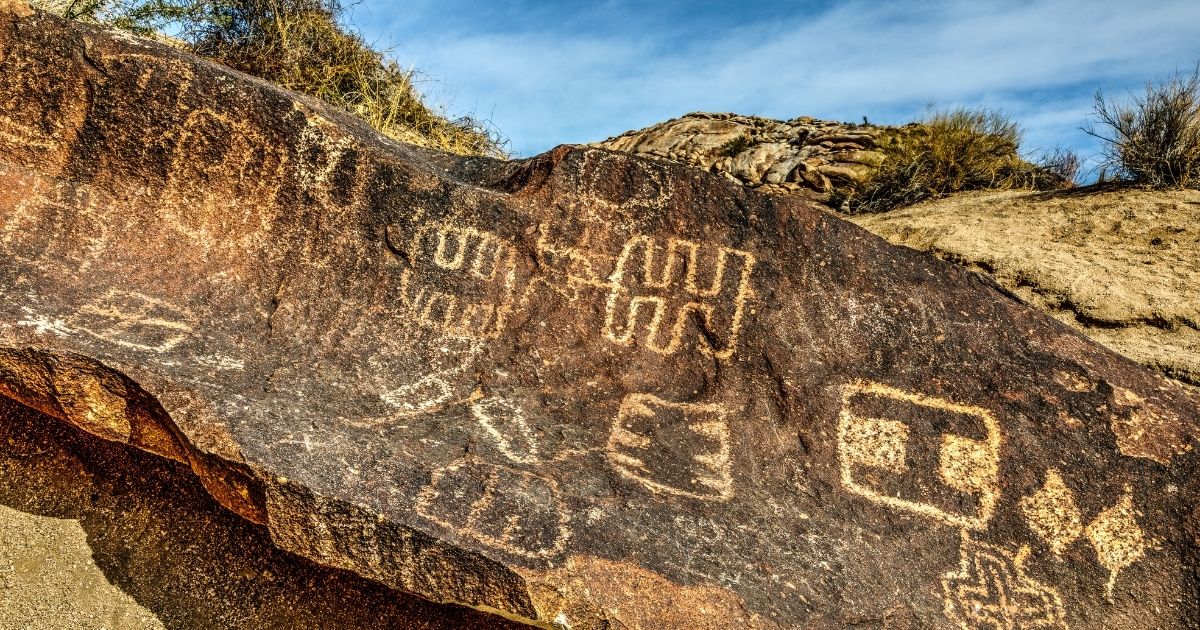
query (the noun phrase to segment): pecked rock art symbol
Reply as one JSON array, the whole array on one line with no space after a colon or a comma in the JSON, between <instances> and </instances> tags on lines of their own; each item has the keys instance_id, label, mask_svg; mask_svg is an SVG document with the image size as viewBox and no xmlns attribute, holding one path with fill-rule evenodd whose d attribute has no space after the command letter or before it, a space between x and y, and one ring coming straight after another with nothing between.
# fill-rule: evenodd
<instances>
[{"instance_id":1,"label":"pecked rock art symbol","mask_svg":"<svg viewBox=\"0 0 1200 630\"><path fill-rule=\"evenodd\" d=\"M517 253L512 244L491 232L444 223L431 223L420 226L413 234L409 251L412 267L403 271L400 280L403 315L411 322L449 335L481 339L495 338L505 329L516 302Z\"/></svg>"},{"instance_id":2,"label":"pecked rock art symbol","mask_svg":"<svg viewBox=\"0 0 1200 630\"><path fill-rule=\"evenodd\" d=\"M39 59L14 70L11 65L0 76L0 94L5 94L5 105L0 110L0 153L13 157L27 155L38 163L43 172L55 173L69 158L69 150L83 126L92 102L89 82L80 80L61 80L62 68L57 66L60 59Z\"/></svg>"},{"instance_id":3,"label":"pecked rock art symbol","mask_svg":"<svg viewBox=\"0 0 1200 630\"><path fill-rule=\"evenodd\" d=\"M242 246L259 238L269 227L271 219L270 208L282 184L287 162L286 153L258 132L224 114L206 110L196 110L189 115L180 130L162 199L164 217L170 227L183 235L202 243Z\"/></svg>"},{"instance_id":4,"label":"pecked rock art symbol","mask_svg":"<svg viewBox=\"0 0 1200 630\"><path fill-rule=\"evenodd\" d=\"M606 306L603 336L620 345L633 345L636 341L642 347L658 354L669 355L678 351L694 338L698 350L725 360L735 353L747 300L751 295L750 279L756 260L751 253L727 247L671 238L662 243L643 235L630 238L623 247L609 280L611 287Z\"/></svg>"},{"instance_id":5,"label":"pecked rock art symbol","mask_svg":"<svg viewBox=\"0 0 1200 630\"><path fill-rule=\"evenodd\" d=\"M606 447L607 459L617 472L641 484L653 492L660 492L704 500L725 501L733 496L728 418L729 413L722 405L669 402L651 394L629 394L623 400Z\"/></svg>"},{"instance_id":6,"label":"pecked rock art symbol","mask_svg":"<svg viewBox=\"0 0 1200 630\"><path fill-rule=\"evenodd\" d=\"M192 331L191 315L186 311L160 300L135 292L110 289L105 294L81 307L69 320L70 328L111 343L131 349L159 353L168 352L183 342Z\"/></svg>"},{"instance_id":7,"label":"pecked rock art symbol","mask_svg":"<svg viewBox=\"0 0 1200 630\"><path fill-rule=\"evenodd\" d=\"M1025 564L1030 548L1022 547L1017 553L972 539L964 529L958 570L943 574L944 614L962 628L972 630L991 630L1024 628L1067 629L1063 604L1059 595L1053 588L1026 575Z\"/></svg>"},{"instance_id":8,"label":"pecked rock art symbol","mask_svg":"<svg viewBox=\"0 0 1200 630\"><path fill-rule=\"evenodd\" d=\"M436 524L502 552L533 559L554 557L563 551L570 536L569 513L559 497L557 483L550 479L526 472L469 460L463 460L433 471L430 483L417 495L415 506L418 514Z\"/></svg>"},{"instance_id":9,"label":"pecked rock art symbol","mask_svg":"<svg viewBox=\"0 0 1200 630\"><path fill-rule=\"evenodd\" d=\"M508 398L496 396L473 403L471 407L472 415L494 442L502 454L511 461L526 464L537 463L539 459L537 439L526 418L524 410L520 405Z\"/></svg>"},{"instance_id":10,"label":"pecked rock art symbol","mask_svg":"<svg viewBox=\"0 0 1200 630\"><path fill-rule=\"evenodd\" d=\"M857 381L844 385L838 431L838 449L842 484L849 491L880 505L938 520L946 524L969 529L985 529L999 498L999 452L1001 436L998 424L989 410L908 392L874 382Z\"/></svg>"},{"instance_id":11,"label":"pecked rock art symbol","mask_svg":"<svg viewBox=\"0 0 1200 630\"><path fill-rule=\"evenodd\" d=\"M1151 545L1136 518L1137 512L1132 500L1132 488L1127 485L1120 499L1112 506L1102 511L1086 525L1073 493L1056 469L1049 469L1043 487L1021 500L1020 504L1029 528L1045 541L1055 555L1061 557L1065 550L1077 540L1086 537L1096 552L1097 560L1110 573L1105 593L1111 598L1119 571L1142 559Z\"/></svg>"}]
</instances>

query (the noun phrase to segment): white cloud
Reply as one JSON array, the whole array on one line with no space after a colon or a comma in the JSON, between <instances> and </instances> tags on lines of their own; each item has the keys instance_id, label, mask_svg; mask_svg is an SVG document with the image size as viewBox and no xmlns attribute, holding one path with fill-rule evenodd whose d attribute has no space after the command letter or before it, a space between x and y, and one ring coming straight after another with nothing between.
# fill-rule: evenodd
<instances>
[{"instance_id":1,"label":"white cloud","mask_svg":"<svg viewBox=\"0 0 1200 630\"><path fill-rule=\"evenodd\" d=\"M664 22L658 30L630 17L630 28L558 28L544 19L475 21L468 16L437 32L421 30L421 11L448 11L454 8L414 5L403 20L375 26L393 30L398 56L447 83L456 106L494 114L494 122L513 139L515 149L527 155L560 143L589 141L695 110L734 111L786 118L802 115L897 122L917 115L925 103L999 105L1023 122L1033 145L1088 144L1076 129L1084 121L1095 88L1119 92L1179 68L1188 69L1200 58L1200 4L1191 0L1157 2L1149 9L1127 2L1065 0L995 4L971 2L844 3L826 11L798 10L792 18L747 22L711 32L693 25L682 27ZM743 15L753 17L754 9L741 9Z\"/></svg>"}]
</instances>

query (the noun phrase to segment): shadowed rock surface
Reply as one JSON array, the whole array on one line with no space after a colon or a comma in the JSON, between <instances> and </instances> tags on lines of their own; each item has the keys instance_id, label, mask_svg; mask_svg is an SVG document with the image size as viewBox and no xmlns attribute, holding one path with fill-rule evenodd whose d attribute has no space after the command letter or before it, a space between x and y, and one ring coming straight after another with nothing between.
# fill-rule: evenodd
<instances>
[{"instance_id":1,"label":"shadowed rock surface","mask_svg":"<svg viewBox=\"0 0 1200 630\"><path fill-rule=\"evenodd\" d=\"M395 144L319 104L146 42L10 10L0 25L0 394L79 428L184 463L219 503L266 528L280 548L431 599L473 606L539 625L577 628L1006 627L1194 627L1200 620L1196 578L1197 400L1194 394L1015 301L987 281L924 254L892 245L799 199L766 196L689 168L591 148L564 147L519 163L457 158Z\"/></svg>"},{"instance_id":2,"label":"shadowed rock surface","mask_svg":"<svg viewBox=\"0 0 1200 630\"><path fill-rule=\"evenodd\" d=\"M365 630L516 629L524 626L470 609L433 604L340 570L321 567L274 548L266 531L217 506L185 467L144 452L93 437L5 399L0 399L0 629L143 630L322 630Z\"/></svg>"}]
</instances>

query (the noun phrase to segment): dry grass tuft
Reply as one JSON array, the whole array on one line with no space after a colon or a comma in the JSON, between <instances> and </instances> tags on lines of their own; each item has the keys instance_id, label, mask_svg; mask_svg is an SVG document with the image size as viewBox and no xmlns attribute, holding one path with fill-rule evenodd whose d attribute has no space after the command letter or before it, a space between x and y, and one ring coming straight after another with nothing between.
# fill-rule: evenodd
<instances>
[{"instance_id":1,"label":"dry grass tuft","mask_svg":"<svg viewBox=\"0 0 1200 630\"><path fill-rule=\"evenodd\" d=\"M1112 172L1118 179L1159 188L1200 188L1200 65L1189 75L1175 74L1163 84L1147 83L1144 96L1132 96L1129 103L1111 101L1097 91L1094 113L1097 120L1089 123L1083 130L1101 139L1104 145L1104 160L1101 180Z\"/></svg>"},{"instance_id":2,"label":"dry grass tuft","mask_svg":"<svg viewBox=\"0 0 1200 630\"><path fill-rule=\"evenodd\" d=\"M33 0L38 8L72 19L103 24L147 36L163 38L163 32L178 32L177 44L201 56L305 94L309 94L355 114L386 135L405 142L466 155L506 156L506 140L488 123L470 116L452 117L425 104L415 86L415 72L401 68L388 54L367 44L360 34L339 22L345 11L339 0Z\"/></svg>"},{"instance_id":3,"label":"dry grass tuft","mask_svg":"<svg viewBox=\"0 0 1200 630\"><path fill-rule=\"evenodd\" d=\"M980 109L959 109L934 113L925 120L886 131L878 143L886 159L863 182L850 189L840 191L833 203L852 213L881 212L964 191L991 189L1050 189L1073 185L1074 173L1078 168L1078 158L1065 152L1052 154L1057 163L1040 166L1023 159L1019 154L1021 130L1017 124L1002 113Z\"/></svg>"}]
</instances>

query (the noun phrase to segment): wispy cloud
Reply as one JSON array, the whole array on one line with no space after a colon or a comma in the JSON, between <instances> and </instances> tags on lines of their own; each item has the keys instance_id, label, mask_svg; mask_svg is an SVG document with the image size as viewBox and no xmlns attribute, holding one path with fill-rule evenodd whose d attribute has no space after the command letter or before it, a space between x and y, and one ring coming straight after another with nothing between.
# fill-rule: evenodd
<instances>
[{"instance_id":1,"label":"wispy cloud","mask_svg":"<svg viewBox=\"0 0 1200 630\"><path fill-rule=\"evenodd\" d=\"M1095 89L1119 93L1178 69L1190 69L1200 58L1200 4L1192 0L1164 0L1147 9L1128 2L1063 0L1052 2L981 3L970 1L923 2L765 3L655 3L652 9L620 1L588 4L586 9L568 9L557 3L522 2L483 10L462 1L406 3L402 13L390 14L385 0L368 0L356 8L356 22L373 38L397 45L396 54L442 82L428 85L436 100L452 99L452 108L490 115L522 155L534 154L559 143L592 141L693 110L730 111L784 118L806 115L847 120L903 122L919 114L926 104L1000 106L1025 124L1030 146L1068 145L1086 149L1093 145L1077 127L1085 121Z\"/></svg>"}]
</instances>

